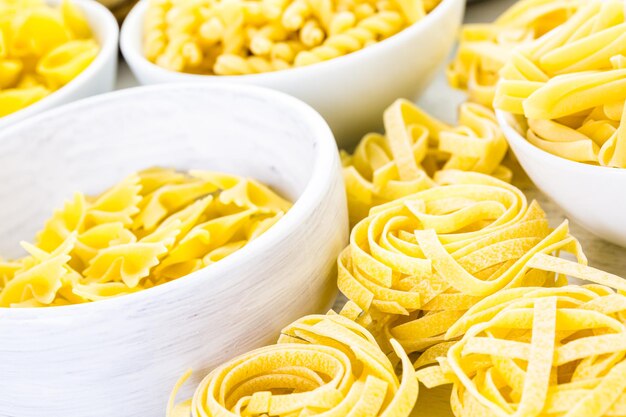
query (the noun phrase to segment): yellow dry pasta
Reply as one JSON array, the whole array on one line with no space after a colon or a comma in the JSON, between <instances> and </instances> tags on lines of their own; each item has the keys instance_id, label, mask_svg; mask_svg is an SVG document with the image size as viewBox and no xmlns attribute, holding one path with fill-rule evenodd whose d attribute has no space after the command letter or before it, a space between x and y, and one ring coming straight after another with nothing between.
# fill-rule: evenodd
<instances>
[{"instance_id":1,"label":"yellow dry pasta","mask_svg":"<svg viewBox=\"0 0 626 417\"><path fill-rule=\"evenodd\" d=\"M99 52L99 46L93 37L88 23L80 10L69 0L64 0L58 8L48 7L43 0L0 0L0 117L8 115L24 108L38 101L67 84L89 66Z\"/></svg>"},{"instance_id":2,"label":"yellow dry pasta","mask_svg":"<svg viewBox=\"0 0 626 417\"><path fill-rule=\"evenodd\" d=\"M349 0L149 0L144 23L143 50L147 59L169 70L192 73L216 75L241 75L268 72L309 65L348 54L388 38L416 22L437 6L439 0L356 1Z\"/></svg>"},{"instance_id":3,"label":"yellow dry pasta","mask_svg":"<svg viewBox=\"0 0 626 417\"><path fill-rule=\"evenodd\" d=\"M604 417L626 415L626 280L607 273L547 255L536 255L532 263L535 268L574 275L595 283L581 286L570 285L557 288L526 287L504 290L490 296L476 304L447 331L448 339L464 334L461 340L450 347L448 351L437 359L437 365L416 371L418 378L428 387L452 383L451 406L456 417L524 416L544 417Z\"/></svg>"},{"instance_id":4,"label":"yellow dry pasta","mask_svg":"<svg viewBox=\"0 0 626 417\"><path fill-rule=\"evenodd\" d=\"M406 196L433 186L432 174L441 169L452 169L474 171L492 175L507 181L511 180L511 172L501 164L507 150L506 141L491 110L477 103L463 103L459 111L458 126L452 127L436 119L406 100L400 98L384 112L385 134L372 133L365 135L352 155L342 153L351 224L355 224L367 215L372 207Z\"/></svg>"},{"instance_id":5,"label":"yellow dry pasta","mask_svg":"<svg viewBox=\"0 0 626 417\"><path fill-rule=\"evenodd\" d=\"M575 255L580 263L585 264L586 259L576 239L569 234L567 221L552 230L544 213L536 202L529 204L521 191L512 185L486 175L455 170L443 170L435 175L436 186L373 208L368 216L357 224L351 232L350 243L338 260L338 286L350 301L342 313L369 328L384 343L391 337L399 341L408 353L442 349L441 343L446 342L445 333L471 306L487 296L506 288L530 286L558 286L565 283L564 277L549 271L539 270L529 263L536 255L569 252Z\"/></svg>"},{"instance_id":6,"label":"yellow dry pasta","mask_svg":"<svg viewBox=\"0 0 626 417\"><path fill-rule=\"evenodd\" d=\"M134 292L161 284L191 273L220 260L243 247L263 233L285 214L291 204L263 185L251 179L210 171L193 171L183 173L167 169L151 168L132 175L99 196L87 197L78 193L50 218L37 236L35 244L22 243L28 255L20 259L0 262L0 307L46 307L89 302Z\"/></svg>"},{"instance_id":7,"label":"yellow dry pasta","mask_svg":"<svg viewBox=\"0 0 626 417\"><path fill-rule=\"evenodd\" d=\"M303 416L354 417L358 416L387 417L408 417L414 407L418 394L418 384L410 361L397 342L390 341L402 364L402 376L398 378L392 361L384 354L371 334L358 324L338 314L306 316L287 326L282 332L277 344L261 348L239 356L213 370L199 384L192 399L175 405L176 393L191 373L186 373L176 385L168 406L167 417L268 416Z\"/></svg>"},{"instance_id":8,"label":"yellow dry pasta","mask_svg":"<svg viewBox=\"0 0 626 417\"><path fill-rule=\"evenodd\" d=\"M549 34L516 49L501 71L501 79L497 87L494 105L498 108L523 117L516 125L532 144L555 155L574 161L619 168L626 168L626 113L624 104L626 100L626 69L624 65L626 52L626 22L623 2L618 0L592 0L584 3L570 19Z\"/></svg>"},{"instance_id":9,"label":"yellow dry pasta","mask_svg":"<svg viewBox=\"0 0 626 417\"><path fill-rule=\"evenodd\" d=\"M564 22L574 13L582 1L577 0L521 0L515 4L491 24L469 24L464 26L462 30L459 48L455 58L448 68L446 73L449 83L452 87L466 90L470 101L491 107L494 98L496 84L499 78L499 72L510 58L512 50L517 46L531 41L543 35Z\"/></svg>"}]
</instances>

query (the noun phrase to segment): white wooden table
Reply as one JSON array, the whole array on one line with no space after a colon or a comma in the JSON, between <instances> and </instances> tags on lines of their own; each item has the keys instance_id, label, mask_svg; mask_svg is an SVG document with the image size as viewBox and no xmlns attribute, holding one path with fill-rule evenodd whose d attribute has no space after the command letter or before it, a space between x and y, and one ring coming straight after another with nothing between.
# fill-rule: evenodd
<instances>
[{"instance_id":1,"label":"white wooden table","mask_svg":"<svg viewBox=\"0 0 626 417\"><path fill-rule=\"evenodd\" d=\"M626 248L621 248L606 242L574 223L570 221L571 233L579 239L589 260L590 265L621 276L626 276ZM450 123L455 123L457 106L465 99L463 93L449 88L442 72L417 103L436 116ZM421 385L418 403L411 417L447 417L452 416L448 402L450 391L445 387L428 391ZM515 174L513 183L525 192L529 200L536 199L546 212L553 226L558 225L565 217L563 211L537 189L519 168L514 170ZM481 2L468 6L465 22L490 22L516 0L484 0ZM117 89L136 86L137 83L125 63L121 62ZM341 298L336 304L344 303ZM581 198L590 198L582 195Z\"/></svg>"}]
</instances>

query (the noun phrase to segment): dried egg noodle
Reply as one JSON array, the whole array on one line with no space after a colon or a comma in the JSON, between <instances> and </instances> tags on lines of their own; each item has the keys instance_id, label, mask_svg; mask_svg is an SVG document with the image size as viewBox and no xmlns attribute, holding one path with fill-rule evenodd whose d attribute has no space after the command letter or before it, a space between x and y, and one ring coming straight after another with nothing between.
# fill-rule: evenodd
<instances>
[{"instance_id":1,"label":"dried egg noodle","mask_svg":"<svg viewBox=\"0 0 626 417\"><path fill-rule=\"evenodd\" d=\"M134 292L173 280L216 262L241 248L267 230L290 208L291 204L258 182L232 175L206 171L191 171L187 174L165 169L153 168L132 175L97 197L86 197L78 193L49 219L37 237L36 244L22 243L29 256L17 260L0 262L0 307L44 307L89 302Z\"/></svg>"},{"instance_id":2,"label":"dried egg noodle","mask_svg":"<svg viewBox=\"0 0 626 417\"><path fill-rule=\"evenodd\" d=\"M283 417L296 416L355 417L359 416L408 417L418 397L418 385L411 363L397 342L390 341L402 364L402 377L398 379L391 361L382 351L368 331L354 322L336 314L304 316L285 328L277 344L261 348L240 356L220 366L207 375L197 388L192 400L174 405L177 391L190 374L185 375L178 383L170 400L167 417L197 417L240 416L244 417L265 416Z\"/></svg>"},{"instance_id":3,"label":"dried egg noodle","mask_svg":"<svg viewBox=\"0 0 626 417\"><path fill-rule=\"evenodd\" d=\"M457 417L501 417L510 416L525 417L583 417L626 416L626 294L626 281L610 274L557 258L541 255L534 260L535 267L576 275L598 283L580 286L570 285L558 288L519 288L504 290L490 296L473 306L446 334L450 338L464 334L461 340L450 348L445 356L438 358L438 365L417 370L417 377L428 387L452 383L451 407ZM620 294L598 282L621 289Z\"/></svg>"},{"instance_id":4,"label":"dried egg noodle","mask_svg":"<svg viewBox=\"0 0 626 417\"><path fill-rule=\"evenodd\" d=\"M380 340L381 346L391 337L399 341L408 353L422 352L433 346L434 351L428 352L425 357L448 347L444 334L471 306L485 297L505 288L528 286L555 286L565 284L564 280L550 272L534 268L530 263L537 255L564 251L573 253L582 264L587 262L576 239L569 234L567 221L550 230L545 214L536 202L529 204L521 191L512 185L486 175L445 169L435 176L437 186L371 209L370 215L353 227L349 245L339 257L338 287L351 300L341 313L369 328Z\"/></svg>"},{"instance_id":5,"label":"dried egg noodle","mask_svg":"<svg viewBox=\"0 0 626 417\"><path fill-rule=\"evenodd\" d=\"M592 0L584 3L569 20L547 35L517 49L501 71L502 80L498 83L494 106L505 111L525 116L527 122L520 125L530 143L546 151L570 160L611 167L626 168L626 112L624 104L626 97L626 26L624 2L619 0Z\"/></svg>"},{"instance_id":6,"label":"dried egg noodle","mask_svg":"<svg viewBox=\"0 0 626 417\"><path fill-rule=\"evenodd\" d=\"M512 173L500 164L507 151L506 141L491 110L476 103L465 103L460 106L458 127L451 127L427 114L407 100L401 99L392 104L384 113L385 135L370 133L363 138L352 155L342 153L351 224L355 224L367 215L371 207L432 187L434 183L431 177L439 169L456 169L480 172L510 181Z\"/></svg>"},{"instance_id":7,"label":"dried egg noodle","mask_svg":"<svg viewBox=\"0 0 626 417\"><path fill-rule=\"evenodd\" d=\"M574 13L581 3L577 0L521 0L516 3L491 24L473 24L463 25L458 52L454 60L449 66L446 72L449 84L453 87L466 90L470 101L491 107L494 98L496 84L499 78L499 72L511 56L511 51L518 45L526 43L538 38L564 22Z\"/></svg>"},{"instance_id":8,"label":"dried egg noodle","mask_svg":"<svg viewBox=\"0 0 626 417\"><path fill-rule=\"evenodd\" d=\"M175 71L201 74L224 75L239 75L275 71L312 64L342 56L361 49L392 36L420 19L438 4L440 0L379 0L375 1L327 0L149 0L144 23L144 53L147 59L162 67Z\"/></svg>"},{"instance_id":9,"label":"dried egg noodle","mask_svg":"<svg viewBox=\"0 0 626 417\"><path fill-rule=\"evenodd\" d=\"M98 54L99 46L93 38L89 25L82 13L68 0L63 0L59 8L48 7L43 0L0 0L0 117L13 113L43 98L68 83L84 70Z\"/></svg>"}]
</instances>

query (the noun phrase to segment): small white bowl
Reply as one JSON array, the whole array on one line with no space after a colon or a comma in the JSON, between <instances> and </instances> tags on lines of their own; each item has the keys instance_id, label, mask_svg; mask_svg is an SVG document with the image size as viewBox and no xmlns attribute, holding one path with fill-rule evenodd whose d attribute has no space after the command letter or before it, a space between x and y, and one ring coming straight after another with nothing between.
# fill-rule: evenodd
<instances>
[{"instance_id":1,"label":"small white bowl","mask_svg":"<svg viewBox=\"0 0 626 417\"><path fill-rule=\"evenodd\" d=\"M496 111L497 118L510 146L521 165L531 179L542 192L548 196L566 212L567 216L594 234L613 243L626 247L626 198L623 192L626 187L626 169L611 168L591 165L572 161L556 156L541 149L528 142L512 125L513 115L501 111Z\"/></svg>"},{"instance_id":2,"label":"small white bowl","mask_svg":"<svg viewBox=\"0 0 626 417\"><path fill-rule=\"evenodd\" d=\"M19 111L0 118L0 129L45 110L83 98L113 90L116 78L117 67L119 29L117 22L109 10L101 4L92 0L72 0L84 13L94 34L94 36L100 47L100 51L92 63L74 79L64 86L41 100ZM62 0L48 0L47 4L56 5L60 4Z\"/></svg>"},{"instance_id":3,"label":"small white bowl","mask_svg":"<svg viewBox=\"0 0 626 417\"><path fill-rule=\"evenodd\" d=\"M421 20L388 39L345 56L308 66L267 73L236 76L214 76L189 74L170 71L153 64L145 58L142 49L143 20L148 2L143 0L135 6L123 24L120 40L121 50L133 73L141 84L149 84L173 82L240 83L269 87L292 95L308 103L322 114L331 127L340 146L348 148L355 144L363 134L381 129L383 110L399 97L414 99L424 90L447 57L456 38L463 15L465 0L443 0L434 10Z\"/></svg>"},{"instance_id":4,"label":"small white bowl","mask_svg":"<svg viewBox=\"0 0 626 417\"><path fill-rule=\"evenodd\" d=\"M196 370L195 383L208 369L240 353L275 341L282 327L305 314L328 311L336 296L336 258L348 239L347 207L339 157L332 133L322 118L307 105L282 93L250 86L164 85L124 90L76 102L44 113L7 129L0 134L0 254L6 258L20 255L19 240L30 240L52 211L75 192L100 193L134 171L151 166L215 170L253 177L268 184L296 203L274 227L239 251L206 268L166 284L121 297L72 306L22 309L0 308L0 415L10 417L64 416L69 417L143 417L164 415L167 399L176 380L188 367Z\"/></svg>"}]
</instances>

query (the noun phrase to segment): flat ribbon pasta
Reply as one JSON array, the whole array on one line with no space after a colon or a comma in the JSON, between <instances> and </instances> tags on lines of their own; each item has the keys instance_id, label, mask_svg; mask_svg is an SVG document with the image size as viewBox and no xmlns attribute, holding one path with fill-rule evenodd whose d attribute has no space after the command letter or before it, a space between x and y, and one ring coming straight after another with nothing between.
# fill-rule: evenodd
<instances>
[{"instance_id":1,"label":"flat ribbon pasta","mask_svg":"<svg viewBox=\"0 0 626 417\"><path fill-rule=\"evenodd\" d=\"M40 100L68 83L82 72L96 57L100 49L82 12L68 0L63 0L58 8L49 7L43 0L0 0L0 117L11 114Z\"/></svg>"},{"instance_id":2,"label":"flat ribbon pasta","mask_svg":"<svg viewBox=\"0 0 626 417\"><path fill-rule=\"evenodd\" d=\"M562 276L534 268L528 263L536 254L550 254L560 251L571 252L585 265L586 259L576 239L569 234L567 222L550 230L545 214L536 202L529 204L520 190L504 182L482 174L445 169L435 176L437 186L371 209L371 214L353 228L349 244L338 260L338 287L351 301L342 313L371 329L381 340L382 346L391 337L397 339L408 352L422 352L445 341L445 333L471 306L485 297L506 288L526 286L557 286L565 283Z\"/></svg>"},{"instance_id":3,"label":"flat ribbon pasta","mask_svg":"<svg viewBox=\"0 0 626 417\"><path fill-rule=\"evenodd\" d=\"M576 11L581 2L577 0L521 0L516 3L491 24L472 24L464 25L462 30L459 48L455 58L446 71L449 84L453 87L466 90L470 101L491 107L495 94L496 84L499 79L499 72L508 61L514 48L519 45L529 42L543 35L564 22Z\"/></svg>"},{"instance_id":4,"label":"flat ribbon pasta","mask_svg":"<svg viewBox=\"0 0 626 417\"><path fill-rule=\"evenodd\" d=\"M165 283L191 273L224 258L258 237L279 220L292 205L267 187L252 180L232 175L206 171L193 171L187 174L165 169L153 168L129 176L97 197L86 197L79 192L47 221L44 228L37 236L36 245L23 244L29 255L21 259L0 263L0 307L44 307L89 302L130 293Z\"/></svg>"},{"instance_id":5,"label":"flat ribbon pasta","mask_svg":"<svg viewBox=\"0 0 626 417\"><path fill-rule=\"evenodd\" d=\"M427 189L435 185L431 177L439 169L457 169L485 173L509 181L512 173L501 164L508 148L504 137L491 110L476 103L465 103L460 106L458 127L451 127L429 115L407 100L400 99L391 105L384 113L385 135L370 133L363 138L352 155L342 153L351 224L355 224L367 215L372 207Z\"/></svg>"},{"instance_id":6,"label":"flat ribbon pasta","mask_svg":"<svg viewBox=\"0 0 626 417\"><path fill-rule=\"evenodd\" d=\"M437 365L419 370L416 375L428 387L449 383L453 384L451 403L454 414L459 417L522 416L588 417L621 416L626 415L626 294L626 282L622 278L558 258L538 254L533 261L534 267L578 276L597 283L580 286L570 285L558 288L541 288L533 287L508 289L490 296L473 306L447 333L448 337L464 334L461 340L451 346L446 355L439 356Z\"/></svg>"},{"instance_id":7,"label":"flat ribbon pasta","mask_svg":"<svg viewBox=\"0 0 626 417\"><path fill-rule=\"evenodd\" d=\"M418 385L410 361L397 342L390 342L402 364L402 377L398 379L392 362L382 351L371 334L365 329L354 322L336 314L303 317L285 328L276 344L258 349L242 355L216 368L203 379L196 389L192 400L175 405L176 392L188 377L188 373L177 383L168 406L167 417L236 416L303 416L354 417L359 416L408 417L417 399Z\"/></svg>"},{"instance_id":8,"label":"flat ribbon pasta","mask_svg":"<svg viewBox=\"0 0 626 417\"><path fill-rule=\"evenodd\" d=\"M623 2L615 0L601 1L592 0L586 3L566 22L549 34L516 50L501 72L502 79L498 84L494 105L498 108L525 117L519 125L530 143L550 153L570 160L604 166L626 168L626 112L623 105L626 100L626 69L624 65L626 50L626 25Z\"/></svg>"}]
</instances>

